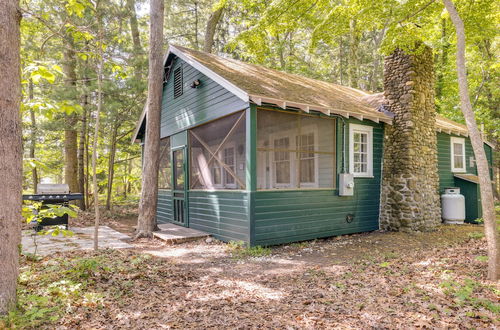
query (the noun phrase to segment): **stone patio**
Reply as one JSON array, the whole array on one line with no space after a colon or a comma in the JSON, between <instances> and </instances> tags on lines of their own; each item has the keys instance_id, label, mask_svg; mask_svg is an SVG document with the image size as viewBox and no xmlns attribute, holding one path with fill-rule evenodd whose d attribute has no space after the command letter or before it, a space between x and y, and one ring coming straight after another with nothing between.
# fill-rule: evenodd
<instances>
[{"instance_id":1,"label":"stone patio","mask_svg":"<svg viewBox=\"0 0 500 330\"><path fill-rule=\"evenodd\" d=\"M69 228L73 232L73 236L69 236L65 237L61 234L57 236L45 235L36 235L36 246L37 244L36 254L46 256L57 252L75 250L89 250L93 249L93 239L94 227L86 227L84 228L78 227ZM125 248L132 248L133 246L123 241L131 238L127 235L119 232L107 226L99 226L99 249L110 248L116 249ZM23 253L29 253L33 254L35 251L34 234L34 230L25 230L22 234L22 249Z\"/></svg>"}]
</instances>

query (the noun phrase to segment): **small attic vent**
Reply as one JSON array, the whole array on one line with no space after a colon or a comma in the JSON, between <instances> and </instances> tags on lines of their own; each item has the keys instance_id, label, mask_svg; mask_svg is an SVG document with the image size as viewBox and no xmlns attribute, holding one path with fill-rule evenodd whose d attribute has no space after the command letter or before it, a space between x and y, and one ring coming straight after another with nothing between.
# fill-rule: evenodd
<instances>
[{"instance_id":1,"label":"small attic vent","mask_svg":"<svg viewBox=\"0 0 500 330\"><path fill-rule=\"evenodd\" d=\"M174 98L176 98L182 95L183 93L183 78L182 65L174 70Z\"/></svg>"}]
</instances>

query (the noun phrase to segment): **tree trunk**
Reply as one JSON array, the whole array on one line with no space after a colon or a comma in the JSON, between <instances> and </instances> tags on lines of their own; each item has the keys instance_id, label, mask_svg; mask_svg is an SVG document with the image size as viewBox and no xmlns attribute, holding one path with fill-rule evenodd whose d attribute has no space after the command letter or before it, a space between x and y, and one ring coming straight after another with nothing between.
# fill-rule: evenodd
<instances>
[{"instance_id":1,"label":"tree trunk","mask_svg":"<svg viewBox=\"0 0 500 330\"><path fill-rule=\"evenodd\" d=\"M79 190L77 173L78 173L77 166L77 131L75 128L77 121L76 114L65 115L65 133L64 150L65 168L65 183L68 184L71 192L76 192ZM72 98L76 96L76 60L75 53L69 49L65 49L64 56L63 71L66 77L65 82L68 95ZM72 46L72 40L68 41Z\"/></svg>"},{"instance_id":2,"label":"tree trunk","mask_svg":"<svg viewBox=\"0 0 500 330\"><path fill-rule=\"evenodd\" d=\"M477 126L470 99L467 82L465 52L465 30L463 22L451 0L442 0L455 27L457 38L457 70L461 109L466 121L467 126L476 161L480 185L481 198L485 232L488 248L488 279L494 281L498 281L499 275L500 255L498 249L498 234L495 216L493 194L492 187L488 165L481 134Z\"/></svg>"},{"instance_id":3,"label":"tree trunk","mask_svg":"<svg viewBox=\"0 0 500 330\"><path fill-rule=\"evenodd\" d=\"M103 69L104 62L103 53L103 48L99 45L102 43L103 39L102 23L100 15L100 1L96 1L96 5L98 38L99 44L97 45L98 51L98 56L97 89L97 110L94 131L94 137L92 151L92 161L93 183L94 205L95 216L94 233L94 250L98 251L98 237L100 217L99 202L99 193L97 179L97 150L99 134L100 118L102 103L102 91Z\"/></svg>"},{"instance_id":4,"label":"tree trunk","mask_svg":"<svg viewBox=\"0 0 500 330\"><path fill-rule=\"evenodd\" d=\"M358 52L360 41L360 37L356 27L357 23L354 19L350 23L350 29L349 38L350 36L349 45L348 70L349 80L349 85L354 88L358 88Z\"/></svg>"},{"instance_id":5,"label":"tree trunk","mask_svg":"<svg viewBox=\"0 0 500 330\"><path fill-rule=\"evenodd\" d=\"M162 0L151 0L150 9L150 39L149 62L148 92L145 140L145 146L143 168L141 197L139 205L139 212L136 238L143 237L152 237L152 232L157 228L156 221L156 212L158 189L158 172L160 128L160 115L162 92L162 85L163 69L162 64L163 26L164 4Z\"/></svg>"},{"instance_id":6,"label":"tree trunk","mask_svg":"<svg viewBox=\"0 0 500 330\"><path fill-rule=\"evenodd\" d=\"M114 165L116 152L117 134L119 126L115 118L113 125L113 129L111 139L109 156L108 163L108 172L107 193L106 206L106 210L111 210L112 191L113 187L114 171Z\"/></svg>"},{"instance_id":7,"label":"tree trunk","mask_svg":"<svg viewBox=\"0 0 500 330\"><path fill-rule=\"evenodd\" d=\"M81 118L81 127L79 144L78 151L78 181L79 191L83 196L82 200L79 201L79 205L80 209L85 210L86 208L86 202L85 175L85 153L87 130L87 111L89 103L87 89L82 96L82 100L81 102L83 110Z\"/></svg>"},{"instance_id":8,"label":"tree trunk","mask_svg":"<svg viewBox=\"0 0 500 330\"><path fill-rule=\"evenodd\" d=\"M37 131L36 126L36 119L34 110L31 107L29 110L31 122L30 133L30 142L29 157L33 160L35 160L36 138ZM37 167L33 166L32 170L33 192L35 195L37 192L38 176ZM34 97L33 92L33 81L30 79L28 87L29 91L28 92L30 101L33 101Z\"/></svg>"},{"instance_id":9,"label":"tree trunk","mask_svg":"<svg viewBox=\"0 0 500 330\"><path fill-rule=\"evenodd\" d=\"M142 48L140 39L140 35L136 13L135 4L135 0L127 0L127 8L129 12L130 18L129 18L131 34L132 37L134 53L137 55L137 54L142 53Z\"/></svg>"},{"instance_id":10,"label":"tree trunk","mask_svg":"<svg viewBox=\"0 0 500 330\"><path fill-rule=\"evenodd\" d=\"M210 53L211 54L214 43L215 31L216 33L217 26L222 16L224 10L224 6L212 12L207 22L206 28L205 30L204 51Z\"/></svg>"},{"instance_id":11,"label":"tree trunk","mask_svg":"<svg viewBox=\"0 0 500 330\"><path fill-rule=\"evenodd\" d=\"M140 59L143 52L142 46L141 44L140 35L136 13L135 4L135 0L127 0L126 7L129 12L130 17L129 20L130 24L130 28L133 44L133 56L135 68L134 73L135 80L138 82L142 81L142 73Z\"/></svg>"},{"instance_id":12,"label":"tree trunk","mask_svg":"<svg viewBox=\"0 0 500 330\"><path fill-rule=\"evenodd\" d=\"M21 212L22 174L22 145L20 103L21 94L20 69L20 23L21 15L18 5L18 0L2 0L0 4L0 66L2 70L2 76L0 82L0 174L2 180L2 195L0 205L0 315L4 315L15 305L17 280L19 268L19 255Z\"/></svg>"}]
</instances>

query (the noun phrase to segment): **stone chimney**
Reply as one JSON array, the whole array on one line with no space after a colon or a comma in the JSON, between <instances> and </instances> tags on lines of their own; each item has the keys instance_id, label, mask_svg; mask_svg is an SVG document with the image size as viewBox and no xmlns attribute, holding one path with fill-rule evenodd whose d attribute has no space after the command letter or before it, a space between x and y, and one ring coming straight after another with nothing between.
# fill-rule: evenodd
<instances>
[{"instance_id":1,"label":"stone chimney","mask_svg":"<svg viewBox=\"0 0 500 330\"><path fill-rule=\"evenodd\" d=\"M437 160L435 119L433 56L430 48L426 47L421 53L409 55L399 49L385 59L384 78L385 99L390 111L394 113L393 126L386 125L384 141L383 177L382 182L380 220L381 229L400 231L420 231L433 230L441 221L441 217Z\"/></svg>"}]
</instances>

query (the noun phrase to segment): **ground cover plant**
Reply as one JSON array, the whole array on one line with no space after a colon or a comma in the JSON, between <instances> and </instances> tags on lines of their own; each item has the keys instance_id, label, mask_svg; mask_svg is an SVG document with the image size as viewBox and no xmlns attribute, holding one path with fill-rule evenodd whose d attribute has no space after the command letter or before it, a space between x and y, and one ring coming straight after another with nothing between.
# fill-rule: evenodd
<instances>
[{"instance_id":1,"label":"ground cover plant","mask_svg":"<svg viewBox=\"0 0 500 330\"><path fill-rule=\"evenodd\" d=\"M92 252L74 252L36 260L23 258L21 269L18 308L1 321L0 328L31 328L35 329L72 328L246 328L251 327L304 328L340 327L345 328L404 327L410 324L417 327L437 327L494 328L500 325L500 286L486 280L486 246L481 226L442 226L437 232L416 234L378 232L311 241L257 250L246 249L238 244L198 241L172 246L157 244L147 240L139 241L134 249Z\"/></svg>"}]
</instances>

